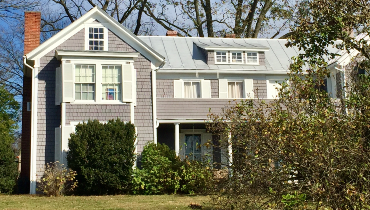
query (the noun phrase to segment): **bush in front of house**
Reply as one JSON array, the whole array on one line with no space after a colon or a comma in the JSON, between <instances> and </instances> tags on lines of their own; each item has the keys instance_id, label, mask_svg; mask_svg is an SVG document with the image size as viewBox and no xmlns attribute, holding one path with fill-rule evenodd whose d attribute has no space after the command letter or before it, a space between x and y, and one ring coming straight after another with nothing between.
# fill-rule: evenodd
<instances>
[{"instance_id":1,"label":"bush in front of house","mask_svg":"<svg viewBox=\"0 0 370 210\"><path fill-rule=\"evenodd\" d=\"M50 196L54 196L67 195L73 192L77 185L76 177L76 172L66 168L65 166L57 161L58 162L50 163L46 164L45 169L45 171L43 176L39 182L38 191L40 191L45 195Z\"/></svg>"},{"instance_id":2,"label":"bush in front of house","mask_svg":"<svg viewBox=\"0 0 370 210\"><path fill-rule=\"evenodd\" d=\"M75 133L70 135L69 144L69 151L67 155L68 167L77 172L78 185L75 191L76 194L83 195L95 195L118 194L126 192L130 187L132 176L135 157L134 151L135 149L134 143L136 138L134 125L130 123L125 123L118 119L108 121L108 123L103 124L96 120L77 125Z\"/></svg>"},{"instance_id":3,"label":"bush in front of house","mask_svg":"<svg viewBox=\"0 0 370 210\"><path fill-rule=\"evenodd\" d=\"M133 183L132 194L164 194L187 193L196 193L206 189L210 182L212 176L209 170L202 163L194 161L185 160L181 160L176 155L175 151L171 150L166 144L159 144L149 143L144 148L142 155L142 169L135 169L133 177Z\"/></svg>"}]
</instances>

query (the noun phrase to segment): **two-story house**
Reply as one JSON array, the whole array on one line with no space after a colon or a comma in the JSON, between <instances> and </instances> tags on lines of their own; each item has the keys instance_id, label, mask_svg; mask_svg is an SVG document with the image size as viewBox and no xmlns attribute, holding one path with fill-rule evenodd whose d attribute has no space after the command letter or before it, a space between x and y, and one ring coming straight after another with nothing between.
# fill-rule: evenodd
<instances>
[{"instance_id":1,"label":"two-story house","mask_svg":"<svg viewBox=\"0 0 370 210\"><path fill-rule=\"evenodd\" d=\"M198 159L207 152L214 160L221 163L221 157L209 148L196 146L213 139L212 134L206 132L205 124L208 112L220 112L231 100L263 98L267 100L276 97L279 83L287 78L291 58L299 53L297 49L284 47L287 40L218 38L177 37L175 32L168 32L166 36L136 36L99 8L95 7L77 20L40 45L40 12L25 12L24 86L22 136L22 161L21 178L30 188L25 191L32 193L36 193L36 181L42 176L45 163L64 160L68 147L68 139L78 123L92 119L103 121L117 118L134 123L137 130L137 140L136 147L137 153L141 153L145 144L150 141L164 143L173 148L181 158L187 156L192 159ZM328 82L329 91L335 95L337 82L334 76ZM333 76L342 74L337 66L333 70Z\"/></svg>"}]
</instances>

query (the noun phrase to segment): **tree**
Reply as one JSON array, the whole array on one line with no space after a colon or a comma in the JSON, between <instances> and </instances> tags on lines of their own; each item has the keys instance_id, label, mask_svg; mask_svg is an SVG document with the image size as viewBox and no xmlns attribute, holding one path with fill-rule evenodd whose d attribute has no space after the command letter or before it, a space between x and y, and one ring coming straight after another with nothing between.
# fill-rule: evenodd
<instances>
[{"instance_id":1,"label":"tree","mask_svg":"<svg viewBox=\"0 0 370 210\"><path fill-rule=\"evenodd\" d=\"M202 37L207 35L208 37L221 36L227 33L234 33L236 37L253 38L260 36L268 36L269 33L273 33L272 38L276 37L283 31L289 27L295 17L297 5L299 1L292 2L283 0L282 1L262 0L231 0L223 1L197 0L180 1L178 0L163 0L159 2L149 2L146 6L145 13L152 18L163 27L168 30L178 30L182 36L198 36Z\"/></svg>"},{"instance_id":2,"label":"tree","mask_svg":"<svg viewBox=\"0 0 370 210\"><path fill-rule=\"evenodd\" d=\"M293 59L290 69L289 84L283 84L278 98L268 103L262 100L245 101L225 110L222 115L211 115L212 122L210 129L224 137L221 141L225 147L232 144L232 163L230 167L232 174L225 184L220 186L219 203L225 207L261 209L267 207L274 208L301 209L308 206L312 206L336 209L359 209L368 208L370 201L370 173L368 165L370 164L369 118L370 92L370 78L368 74L360 75L358 69L363 69L369 73L369 68L367 35L369 31L368 21L369 1L329 0L313 0L306 2L306 9L300 11L302 15L296 22L291 34L288 46L296 46L304 52ZM346 67L346 84L342 94L335 100L321 87L325 85L325 79L331 76L328 68L330 60L341 56L330 52L329 47L336 47L344 53L356 50L362 53ZM356 37L351 36L351 29L366 35ZM231 139L225 138L229 133L233 134Z\"/></svg>"},{"instance_id":3,"label":"tree","mask_svg":"<svg viewBox=\"0 0 370 210\"><path fill-rule=\"evenodd\" d=\"M55 16L42 19L43 25L48 27L52 31L57 31L63 29L61 28L55 27L55 23L58 23L66 21L70 23L74 22L76 20L90 9L95 6L100 7L104 11L114 18L121 24L130 29L137 35L141 33L151 33L149 28L142 24L142 18L144 5L147 3L147 0L117 0L113 1L109 0L87 0L89 1L73 0L66 1L64 0L49 0L49 5L56 5L60 6L63 12ZM139 31L142 26L145 26L143 30Z\"/></svg>"},{"instance_id":4,"label":"tree","mask_svg":"<svg viewBox=\"0 0 370 210\"><path fill-rule=\"evenodd\" d=\"M0 193L11 193L16 185L17 174L18 176L17 165L15 155L13 151L12 144L14 141L14 133L17 128L16 121L17 121L19 105L14 99L14 97L7 91L3 85L0 85L0 148Z\"/></svg>"}]
</instances>

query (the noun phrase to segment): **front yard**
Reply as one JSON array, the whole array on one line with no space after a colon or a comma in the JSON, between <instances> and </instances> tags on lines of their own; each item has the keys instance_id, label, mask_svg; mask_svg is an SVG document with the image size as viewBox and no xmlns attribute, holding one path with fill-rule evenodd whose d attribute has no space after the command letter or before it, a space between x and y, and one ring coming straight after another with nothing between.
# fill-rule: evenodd
<instances>
[{"instance_id":1,"label":"front yard","mask_svg":"<svg viewBox=\"0 0 370 210\"><path fill-rule=\"evenodd\" d=\"M54 197L49 197L26 195L0 195L0 209L16 210L25 209L38 209L36 210L50 209L54 210L58 209L122 209L133 210L139 209L144 210L155 209L159 210L186 209L191 209L188 204L194 203L202 205L203 209L211 209L209 202L210 200L209 196L201 196L193 195L195 196L183 195L146 195L148 196L140 195L136 196L132 195L102 196L76 196Z\"/></svg>"}]
</instances>

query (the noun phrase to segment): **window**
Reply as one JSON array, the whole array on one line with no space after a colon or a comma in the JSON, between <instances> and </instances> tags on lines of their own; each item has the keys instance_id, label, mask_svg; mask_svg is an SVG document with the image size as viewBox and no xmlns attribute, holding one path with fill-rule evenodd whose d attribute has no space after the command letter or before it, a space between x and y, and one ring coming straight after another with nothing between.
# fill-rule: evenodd
<instances>
[{"instance_id":1,"label":"window","mask_svg":"<svg viewBox=\"0 0 370 210\"><path fill-rule=\"evenodd\" d=\"M243 98L243 82L228 82L228 98Z\"/></svg>"},{"instance_id":2,"label":"window","mask_svg":"<svg viewBox=\"0 0 370 210\"><path fill-rule=\"evenodd\" d=\"M75 99L78 100L94 100L95 90L95 65L76 65L75 68Z\"/></svg>"},{"instance_id":3,"label":"window","mask_svg":"<svg viewBox=\"0 0 370 210\"><path fill-rule=\"evenodd\" d=\"M227 63L227 52L223 52L219 51L220 52L216 52L216 63Z\"/></svg>"},{"instance_id":4,"label":"window","mask_svg":"<svg viewBox=\"0 0 370 210\"><path fill-rule=\"evenodd\" d=\"M260 63L258 61L258 53L256 52L247 52L246 55L246 63L249 64L256 64Z\"/></svg>"},{"instance_id":5,"label":"window","mask_svg":"<svg viewBox=\"0 0 370 210\"><path fill-rule=\"evenodd\" d=\"M120 65L103 65L102 68L102 100L121 100L121 96L122 92L121 88L122 84L121 67Z\"/></svg>"},{"instance_id":6,"label":"window","mask_svg":"<svg viewBox=\"0 0 370 210\"><path fill-rule=\"evenodd\" d=\"M90 27L89 30L89 50L104 50L104 28L96 28Z\"/></svg>"},{"instance_id":7,"label":"window","mask_svg":"<svg viewBox=\"0 0 370 210\"><path fill-rule=\"evenodd\" d=\"M267 84L268 85L267 90L267 98L272 99L278 98L279 90L280 92L281 84L285 81L283 80L279 80L273 79L275 80L269 80Z\"/></svg>"},{"instance_id":8,"label":"window","mask_svg":"<svg viewBox=\"0 0 370 210\"><path fill-rule=\"evenodd\" d=\"M243 63L243 53L241 52L232 52L231 55L231 62L234 63Z\"/></svg>"},{"instance_id":9,"label":"window","mask_svg":"<svg viewBox=\"0 0 370 210\"><path fill-rule=\"evenodd\" d=\"M197 79L182 79L178 80L174 80L174 98L211 98L211 80Z\"/></svg>"},{"instance_id":10,"label":"window","mask_svg":"<svg viewBox=\"0 0 370 210\"><path fill-rule=\"evenodd\" d=\"M185 157L186 157L190 160L195 160L200 161L201 159L201 138L201 134L185 134Z\"/></svg>"},{"instance_id":11,"label":"window","mask_svg":"<svg viewBox=\"0 0 370 210\"><path fill-rule=\"evenodd\" d=\"M200 98L200 82L197 82L192 81L188 82L184 82L184 98Z\"/></svg>"}]
</instances>

